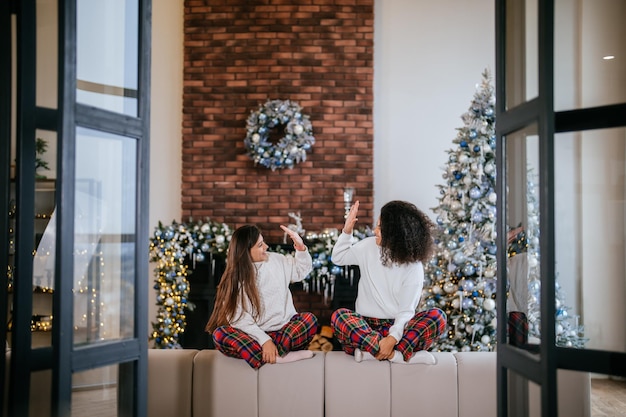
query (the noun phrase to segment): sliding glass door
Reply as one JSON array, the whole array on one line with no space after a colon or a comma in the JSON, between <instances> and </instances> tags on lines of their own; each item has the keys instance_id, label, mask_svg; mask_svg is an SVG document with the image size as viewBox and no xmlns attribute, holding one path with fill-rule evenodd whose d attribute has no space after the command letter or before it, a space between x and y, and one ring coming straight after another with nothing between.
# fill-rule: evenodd
<instances>
[{"instance_id":1,"label":"sliding glass door","mask_svg":"<svg viewBox=\"0 0 626 417\"><path fill-rule=\"evenodd\" d=\"M498 191L498 265L507 265L498 269L498 292L520 301L514 304L499 298L498 314L498 416L542 415L547 416L568 416L567 404L558 403L559 387L571 380L589 381L589 376L626 377L626 328L623 323L626 312L623 300L626 291L625 236L626 228L626 185L625 181L626 151L626 34L622 20L626 10L626 1L496 0L497 70L496 74ZM512 258L506 249L507 236L513 228L519 234L513 237L520 251Z\"/></svg>"},{"instance_id":2,"label":"sliding glass door","mask_svg":"<svg viewBox=\"0 0 626 417\"><path fill-rule=\"evenodd\" d=\"M146 211L148 188L149 113L151 0L115 0L95 3L85 0L25 0L0 7L2 30L9 34L10 43L5 40L0 75L3 92L9 90L9 100L3 94L0 109L4 169L0 174L2 193L0 200L10 214L2 220L1 268L8 271L6 283L0 291L5 327L4 386L2 415L86 415L96 398L104 416L142 416L146 414L147 358L147 267L148 229Z\"/></svg>"}]
</instances>

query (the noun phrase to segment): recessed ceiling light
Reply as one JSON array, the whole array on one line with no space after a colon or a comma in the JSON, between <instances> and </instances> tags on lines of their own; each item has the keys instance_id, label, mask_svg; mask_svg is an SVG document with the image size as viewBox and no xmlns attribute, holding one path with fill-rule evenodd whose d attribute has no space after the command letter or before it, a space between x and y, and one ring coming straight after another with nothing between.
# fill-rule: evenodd
<instances>
[{"instance_id":1,"label":"recessed ceiling light","mask_svg":"<svg viewBox=\"0 0 626 417\"><path fill-rule=\"evenodd\" d=\"M611 60L615 58L615 56L611 55L606 55L608 56L604 56L603 59L606 60Z\"/></svg>"}]
</instances>

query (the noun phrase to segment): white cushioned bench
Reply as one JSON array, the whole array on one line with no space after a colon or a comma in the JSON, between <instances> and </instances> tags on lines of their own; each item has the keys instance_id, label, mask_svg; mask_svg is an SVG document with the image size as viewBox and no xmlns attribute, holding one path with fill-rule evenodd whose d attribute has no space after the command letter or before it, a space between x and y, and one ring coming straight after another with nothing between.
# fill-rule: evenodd
<instances>
[{"instance_id":1,"label":"white cushioned bench","mask_svg":"<svg viewBox=\"0 0 626 417\"><path fill-rule=\"evenodd\" d=\"M496 352L433 353L437 361L435 365L408 365L369 361L356 363L353 357L337 351L317 352L311 359L285 364L266 365L255 371L242 360L230 358L215 350L149 350L149 417L352 417L405 417L426 416L449 417L496 417ZM558 370L559 417L590 417L590 379L587 373ZM529 392L529 410L532 417L540 417L539 388L532 383Z\"/></svg>"}]
</instances>

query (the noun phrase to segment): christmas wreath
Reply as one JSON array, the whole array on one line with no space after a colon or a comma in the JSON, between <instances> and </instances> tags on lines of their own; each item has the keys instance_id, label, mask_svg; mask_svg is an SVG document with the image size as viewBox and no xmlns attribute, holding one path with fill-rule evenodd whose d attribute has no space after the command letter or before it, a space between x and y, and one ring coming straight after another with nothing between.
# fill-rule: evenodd
<instances>
[{"instance_id":1,"label":"christmas wreath","mask_svg":"<svg viewBox=\"0 0 626 417\"><path fill-rule=\"evenodd\" d=\"M315 139L312 134L312 126L308 116L303 114L300 107L297 103L287 100L269 100L255 111L252 111L247 120L247 132L244 142L247 154L254 162L274 171L278 168L292 168L295 164L306 160L306 153L314 143ZM283 135L275 141L271 140L270 135L274 129L282 129Z\"/></svg>"}]
</instances>

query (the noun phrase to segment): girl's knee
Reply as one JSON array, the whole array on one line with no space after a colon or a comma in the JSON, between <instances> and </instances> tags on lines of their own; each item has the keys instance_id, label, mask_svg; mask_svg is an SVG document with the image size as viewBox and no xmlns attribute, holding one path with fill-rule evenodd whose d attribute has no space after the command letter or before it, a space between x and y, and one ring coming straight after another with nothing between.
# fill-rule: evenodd
<instances>
[{"instance_id":1,"label":"girl's knee","mask_svg":"<svg viewBox=\"0 0 626 417\"><path fill-rule=\"evenodd\" d=\"M307 333L311 336L317 333L318 327L318 321L317 317L313 314L309 312L305 312L307 313L303 313L303 319L307 325L308 329Z\"/></svg>"},{"instance_id":2,"label":"girl's knee","mask_svg":"<svg viewBox=\"0 0 626 417\"><path fill-rule=\"evenodd\" d=\"M349 309L345 308L340 308L336 310L331 314L331 324L332 324L336 323L339 318L346 313L350 311Z\"/></svg>"},{"instance_id":3,"label":"girl's knee","mask_svg":"<svg viewBox=\"0 0 626 417\"><path fill-rule=\"evenodd\" d=\"M447 316L445 312L443 310L439 309L433 309L436 310L436 311L433 317L437 324L438 331L442 333L444 332L447 326Z\"/></svg>"},{"instance_id":4,"label":"girl's knee","mask_svg":"<svg viewBox=\"0 0 626 417\"><path fill-rule=\"evenodd\" d=\"M305 312L301 313L301 315L306 322L310 323L315 326L317 326L318 322L318 320L316 316L312 313L308 312Z\"/></svg>"}]
</instances>

